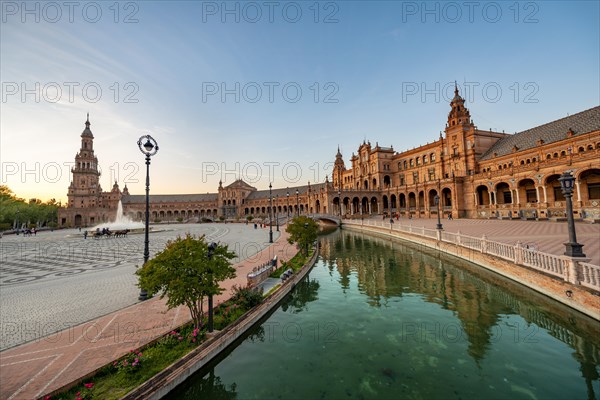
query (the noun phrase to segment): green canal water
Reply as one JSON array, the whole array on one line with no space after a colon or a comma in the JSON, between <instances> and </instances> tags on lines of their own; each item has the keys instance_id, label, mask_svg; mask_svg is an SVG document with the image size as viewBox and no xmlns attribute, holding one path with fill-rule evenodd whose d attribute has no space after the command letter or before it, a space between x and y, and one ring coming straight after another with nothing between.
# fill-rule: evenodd
<instances>
[{"instance_id":1,"label":"green canal water","mask_svg":"<svg viewBox=\"0 0 600 400\"><path fill-rule=\"evenodd\" d=\"M347 231L338 231L321 238L321 256L311 272L270 316L252 329L248 335L170 394L171 399L571 399L600 399L600 336L598 323L513 282L508 281L467 262L436 252L395 241Z\"/></svg>"}]
</instances>

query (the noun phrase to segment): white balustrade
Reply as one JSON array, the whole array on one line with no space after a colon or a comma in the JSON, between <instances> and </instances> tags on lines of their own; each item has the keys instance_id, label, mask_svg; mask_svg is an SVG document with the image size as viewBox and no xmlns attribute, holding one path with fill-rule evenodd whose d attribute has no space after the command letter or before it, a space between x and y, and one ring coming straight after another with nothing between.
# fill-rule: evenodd
<instances>
[{"instance_id":1,"label":"white balustrade","mask_svg":"<svg viewBox=\"0 0 600 400\"><path fill-rule=\"evenodd\" d=\"M571 260L565 257L542 252L524 247L519 243L515 245L492 241L484 237L480 238L464 235L459 232L455 233L442 230L441 237L442 241L481 252L540 271L568 282L568 271ZM414 235L432 238L437 238L437 230L407 225L400 223L395 227L386 221L364 220L344 220L343 224L354 225L363 225L381 227L390 230L406 232ZM573 260L578 270L576 275L580 285L600 291L600 266L580 261Z\"/></svg>"}]
</instances>

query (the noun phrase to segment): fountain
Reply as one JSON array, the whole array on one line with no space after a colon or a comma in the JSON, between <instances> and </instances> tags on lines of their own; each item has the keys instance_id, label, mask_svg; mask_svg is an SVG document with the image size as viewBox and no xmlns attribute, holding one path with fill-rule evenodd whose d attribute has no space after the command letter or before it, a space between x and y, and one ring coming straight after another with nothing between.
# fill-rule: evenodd
<instances>
[{"instance_id":1,"label":"fountain","mask_svg":"<svg viewBox=\"0 0 600 400\"><path fill-rule=\"evenodd\" d=\"M93 227L90 231L94 232L98 229L108 228L112 231L123 230L129 229L131 231L139 231L145 228L144 224L141 222L134 221L129 217L123 214L123 208L121 200L119 200L115 221L106 223L101 223Z\"/></svg>"}]
</instances>

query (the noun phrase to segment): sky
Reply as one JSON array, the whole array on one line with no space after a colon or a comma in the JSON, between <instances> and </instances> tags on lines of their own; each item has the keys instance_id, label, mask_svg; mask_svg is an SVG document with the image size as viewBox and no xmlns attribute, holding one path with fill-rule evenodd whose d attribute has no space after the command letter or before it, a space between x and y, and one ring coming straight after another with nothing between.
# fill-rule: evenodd
<instances>
[{"instance_id":1,"label":"sky","mask_svg":"<svg viewBox=\"0 0 600 400\"><path fill-rule=\"evenodd\" d=\"M2 86L0 109L0 184L7 185L20 197L65 200L71 172L88 112L104 190L110 190L115 180L134 194L144 194L145 160L136 143L141 136L150 134L160 145L150 167L151 193L162 194L216 192L220 179L225 186L240 178L260 189L323 182L331 172L338 145L346 163L364 140L403 151L437 140L446 123L455 80L478 128L515 133L600 105L600 10L598 1L474 1L470 2L356 1L140 1L40 2L2 1L1 6L0 41L0 79Z\"/></svg>"}]
</instances>

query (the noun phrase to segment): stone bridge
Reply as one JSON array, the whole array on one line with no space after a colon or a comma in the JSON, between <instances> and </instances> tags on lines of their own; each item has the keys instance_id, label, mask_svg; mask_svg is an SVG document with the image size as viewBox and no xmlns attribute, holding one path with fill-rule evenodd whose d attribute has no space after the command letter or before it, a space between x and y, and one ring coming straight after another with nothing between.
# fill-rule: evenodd
<instances>
[{"instance_id":1,"label":"stone bridge","mask_svg":"<svg viewBox=\"0 0 600 400\"><path fill-rule=\"evenodd\" d=\"M340 227L341 223L341 220L339 216L337 216L330 214L308 214L307 216L313 219L317 220L321 220L327 222L333 223Z\"/></svg>"}]
</instances>

